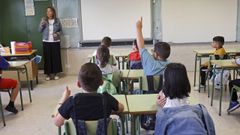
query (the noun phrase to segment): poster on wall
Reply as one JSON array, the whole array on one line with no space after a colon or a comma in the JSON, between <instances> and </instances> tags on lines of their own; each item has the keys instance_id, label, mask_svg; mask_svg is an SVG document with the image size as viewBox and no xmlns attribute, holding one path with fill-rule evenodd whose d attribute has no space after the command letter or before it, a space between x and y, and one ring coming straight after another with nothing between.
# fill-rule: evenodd
<instances>
[{"instance_id":1,"label":"poster on wall","mask_svg":"<svg viewBox=\"0 0 240 135\"><path fill-rule=\"evenodd\" d=\"M24 0L25 8L25 16L34 16L35 14L34 1L32 0Z\"/></svg>"}]
</instances>

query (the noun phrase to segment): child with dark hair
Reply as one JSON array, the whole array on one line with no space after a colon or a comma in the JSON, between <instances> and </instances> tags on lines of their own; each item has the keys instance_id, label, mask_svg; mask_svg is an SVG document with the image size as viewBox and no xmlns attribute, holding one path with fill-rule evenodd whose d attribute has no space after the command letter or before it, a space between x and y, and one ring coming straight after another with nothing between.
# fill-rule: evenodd
<instances>
[{"instance_id":1,"label":"child with dark hair","mask_svg":"<svg viewBox=\"0 0 240 135\"><path fill-rule=\"evenodd\" d=\"M142 69L141 57L140 56L139 49L137 44L137 40L134 40L132 46L132 51L129 55L130 69Z\"/></svg>"},{"instance_id":2,"label":"child with dark hair","mask_svg":"<svg viewBox=\"0 0 240 135\"><path fill-rule=\"evenodd\" d=\"M137 44L140 51L141 59L144 72L147 76L159 75L163 74L165 68L168 63L167 59L170 55L170 50L171 52L170 46L168 43L164 42L159 42L154 45L153 56L149 53L145 47L144 42L144 40L142 32L142 17L141 20L138 21L136 25L137 29Z\"/></svg>"},{"instance_id":3,"label":"child with dark hair","mask_svg":"<svg viewBox=\"0 0 240 135\"><path fill-rule=\"evenodd\" d=\"M10 79L6 78L2 78L2 69L6 69L9 68L9 64L0 54L0 89L3 90L12 90L11 93L10 99L9 103L5 109L8 111L13 113L16 114L18 113L18 111L15 106L14 103L19 91L19 88L17 80Z\"/></svg>"},{"instance_id":4,"label":"child with dark hair","mask_svg":"<svg viewBox=\"0 0 240 135\"><path fill-rule=\"evenodd\" d=\"M185 66L179 63L172 63L167 65L163 75L164 79L163 89L162 90L158 98L158 102L160 106L165 107L174 107L186 105L188 104L188 102L187 98L188 98L191 91L191 88L190 83L188 78L187 73ZM164 105L164 106L161 105L165 104Z\"/></svg>"},{"instance_id":5,"label":"child with dark hair","mask_svg":"<svg viewBox=\"0 0 240 135\"><path fill-rule=\"evenodd\" d=\"M104 45L109 48L110 47L112 43L112 39L109 37L107 36L103 38L101 42L101 45Z\"/></svg>"},{"instance_id":6,"label":"child with dark hair","mask_svg":"<svg viewBox=\"0 0 240 135\"><path fill-rule=\"evenodd\" d=\"M159 108L156 116L155 133L157 135L169 135L176 134L181 135L192 134L190 135L197 134L205 135L207 134L211 135L215 135L215 131L214 124L211 117L208 113L206 108L202 104L194 105L189 105L188 98L191 91L190 83L188 78L186 69L184 65L179 63L172 63L167 65L164 74L164 80L163 89L160 93L157 99L157 104L162 108Z\"/></svg>"},{"instance_id":7,"label":"child with dark hair","mask_svg":"<svg viewBox=\"0 0 240 135\"><path fill-rule=\"evenodd\" d=\"M74 120L95 120L102 119L103 117L103 108L99 106L98 107L99 103L95 103L81 102L78 106L73 109L73 103L74 97L70 96L71 92L67 87L62 96L61 101L59 104L62 104L60 108L58 110L58 114L56 115L54 119L55 125L59 127L63 125L66 118L67 119L71 118ZM97 65L92 63L86 63L81 67L78 78L78 83L77 83L79 88L82 87L83 89L83 93L87 94L87 93L91 94L97 93L97 88L98 90L99 86L103 84L102 75L101 71ZM108 118L112 112L113 111L117 111L122 112L124 108L124 106L120 103L113 97L107 93L103 93L103 95L106 101L106 114ZM81 97L76 96L75 98L79 98ZM82 95L81 98L84 98ZM92 97L87 97L90 98Z\"/></svg>"},{"instance_id":8,"label":"child with dark hair","mask_svg":"<svg viewBox=\"0 0 240 135\"><path fill-rule=\"evenodd\" d=\"M112 43L112 39L109 37L107 36L103 38L99 47L104 46L108 48L109 49L110 48ZM109 59L108 62L111 66L112 65L116 66L117 62L116 64L116 60L114 56L113 55L110 55L110 54L110 50L109 52L110 57L109 55ZM100 64L96 62L98 61L92 60L95 59L97 54L97 50L95 51L93 52L95 53L93 53L91 61L96 64Z\"/></svg>"},{"instance_id":9,"label":"child with dark hair","mask_svg":"<svg viewBox=\"0 0 240 135\"><path fill-rule=\"evenodd\" d=\"M211 45L214 49L215 48L214 54L216 57L220 57L220 58L224 56L226 53L225 49L223 48L224 42L224 37L220 36L215 36L213 39L213 41ZM201 85L205 86L206 80L206 71L203 70L206 70L208 68L209 64L207 61L206 63L204 63L201 67L200 71L201 73L200 72L201 80Z\"/></svg>"},{"instance_id":10,"label":"child with dark hair","mask_svg":"<svg viewBox=\"0 0 240 135\"><path fill-rule=\"evenodd\" d=\"M110 64L109 63L110 53L108 47L104 46L100 46L97 50L97 54L96 57L98 65L102 72L102 74L109 74L114 72L119 71L116 67Z\"/></svg>"}]
</instances>

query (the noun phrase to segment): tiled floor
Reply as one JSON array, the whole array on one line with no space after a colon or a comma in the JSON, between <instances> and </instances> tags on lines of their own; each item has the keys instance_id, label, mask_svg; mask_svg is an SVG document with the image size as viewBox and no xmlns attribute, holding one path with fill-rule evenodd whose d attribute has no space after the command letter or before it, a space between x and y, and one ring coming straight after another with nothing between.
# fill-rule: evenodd
<instances>
[{"instance_id":1,"label":"tiled floor","mask_svg":"<svg viewBox=\"0 0 240 135\"><path fill-rule=\"evenodd\" d=\"M41 73L40 78L40 83L32 92L33 98L33 102L29 104L29 99L26 91L24 91L24 111L20 111L17 115L12 115L5 111L6 117L5 115L7 127L3 127L1 120L0 121L0 135L12 135L16 134L21 135L57 135L57 127L54 126L53 121L51 117L51 113L52 113L58 101L61 96L63 91L66 86L73 90L73 93L77 92L78 89L76 85L76 81L77 77L75 76L66 76L56 81L50 81L48 82L44 81L44 77ZM212 108L210 105L210 98L207 97L207 92L203 92L199 93L192 88L191 96L197 99L198 101L206 106L214 121L216 129L217 135L235 135L240 133L240 109L234 112L230 115L227 115L226 110L228 105L229 96L227 90L224 94L222 110L222 116L218 116L218 112L219 102L218 103L219 92L216 92L214 99L214 104ZM1 93L4 106L8 103L9 99L7 93ZM183 63L188 63L189 59L181 59L179 52L174 59ZM193 76L193 72L188 72L192 85ZM16 103L18 108L20 109L20 102L19 97ZM193 57L193 54L191 53L189 57ZM192 51L192 48L187 48L187 49ZM188 69L193 69L193 67L188 67ZM146 134L144 131L142 134Z\"/></svg>"}]
</instances>

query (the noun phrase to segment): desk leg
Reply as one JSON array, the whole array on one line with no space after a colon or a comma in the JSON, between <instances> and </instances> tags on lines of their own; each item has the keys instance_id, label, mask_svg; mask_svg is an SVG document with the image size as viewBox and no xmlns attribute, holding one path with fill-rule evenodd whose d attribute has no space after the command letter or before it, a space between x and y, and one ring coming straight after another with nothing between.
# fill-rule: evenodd
<instances>
[{"instance_id":1,"label":"desk leg","mask_svg":"<svg viewBox=\"0 0 240 135\"><path fill-rule=\"evenodd\" d=\"M127 134L125 132L125 121L127 124L127 118L126 120L125 114L121 114L120 116L121 122L122 126L121 124L122 128L122 135L123 135Z\"/></svg>"},{"instance_id":2,"label":"desk leg","mask_svg":"<svg viewBox=\"0 0 240 135\"><path fill-rule=\"evenodd\" d=\"M0 92L0 107L2 119L4 127L6 126L5 118L4 115L4 111L3 113L4 110L2 105L1 94Z\"/></svg>"},{"instance_id":3,"label":"desk leg","mask_svg":"<svg viewBox=\"0 0 240 135\"><path fill-rule=\"evenodd\" d=\"M199 57L199 78L198 76L199 81L197 82L199 82L198 86L198 90L200 94L200 90L201 76L201 57Z\"/></svg>"},{"instance_id":4,"label":"desk leg","mask_svg":"<svg viewBox=\"0 0 240 135\"><path fill-rule=\"evenodd\" d=\"M139 77L139 83L140 87L139 85L140 90L144 89L142 87L142 77Z\"/></svg>"},{"instance_id":5,"label":"desk leg","mask_svg":"<svg viewBox=\"0 0 240 135\"><path fill-rule=\"evenodd\" d=\"M219 116L221 116L221 111L222 103L223 89L223 76L224 70L223 68L221 72L221 76L220 89L220 94L219 107Z\"/></svg>"},{"instance_id":6,"label":"desk leg","mask_svg":"<svg viewBox=\"0 0 240 135\"><path fill-rule=\"evenodd\" d=\"M195 56L195 60L194 73L194 88L196 85L196 74L197 62L197 53Z\"/></svg>"},{"instance_id":7,"label":"desk leg","mask_svg":"<svg viewBox=\"0 0 240 135\"><path fill-rule=\"evenodd\" d=\"M28 91L29 95L30 103L32 102L31 93L29 80L28 75L28 71L26 65L24 65L26 73L27 82L28 86Z\"/></svg>"},{"instance_id":8,"label":"desk leg","mask_svg":"<svg viewBox=\"0 0 240 135\"><path fill-rule=\"evenodd\" d=\"M39 84L38 75L36 77L36 84Z\"/></svg>"},{"instance_id":9,"label":"desk leg","mask_svg":"<svg viewBox=\"0 0 240 135\"><path fill-rule=\"evenodd\" d=\"M20 75L19 70L17 68L17 72L19 84L20 97L22 112L24 110L23 105L22 93L22 89Z\"/></svg>"},{"instance_id":10,"label":"desk leg","mask_svg":"<svg viewBox=\"0 0 240 135\"><path fill-rule=\"evenodd\" d=\"M31 79L30 84L30 89L33 90L33 81Z\"/></svg>"},{"instance_id":11,"label":"desk leg","mask_svg":"<svg viewBox=\"0 0 240 135\"><path fill-rule=\"evenodd\" d=\"M61 128L62 127L58 127L58 135L62 135Z\"/></svg>"},{"instance_id":12,"label":"desk leg","mask_svg":"<svg viewBox=\"0 0 240 135\"><path fill-rule=\"evenodd\" d=\"M136 130L135 132L136 128L136 118L138 118L134 115L131 115L131 135L136 135Z\"/></svg>"},{"instance_id":13,"label":"desk leg","mask_svg":"<svg viewBox=\"0 0 240 135\"><path fill-rule=\"evenodd\" d=\"M213 100L215 89L214 90L215 83L215 79L216 75L213 75L212 89L211 92L212 90L211 97L211 107L213 104ZM215 70L214 68L213 70Z\"/></svg>"}]
</instances>

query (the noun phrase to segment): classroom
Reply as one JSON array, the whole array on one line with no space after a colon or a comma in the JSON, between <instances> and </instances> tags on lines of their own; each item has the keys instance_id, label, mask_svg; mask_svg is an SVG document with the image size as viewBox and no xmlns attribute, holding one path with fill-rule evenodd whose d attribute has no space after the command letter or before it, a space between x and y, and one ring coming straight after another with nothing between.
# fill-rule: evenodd
<instances>
[{"instance_id":1,"label":"classroom","mask_svg":"<svg viewBox=\"0 0 240 135\"><path fill-rule=\"evenodd\" d=\"M23 135L234 135L240 133L240 105L239 101L240 95L240 0L14 0L0 0L0 131L0 135L12 135L16 134Z\"/></svg>"}]
</instances>

